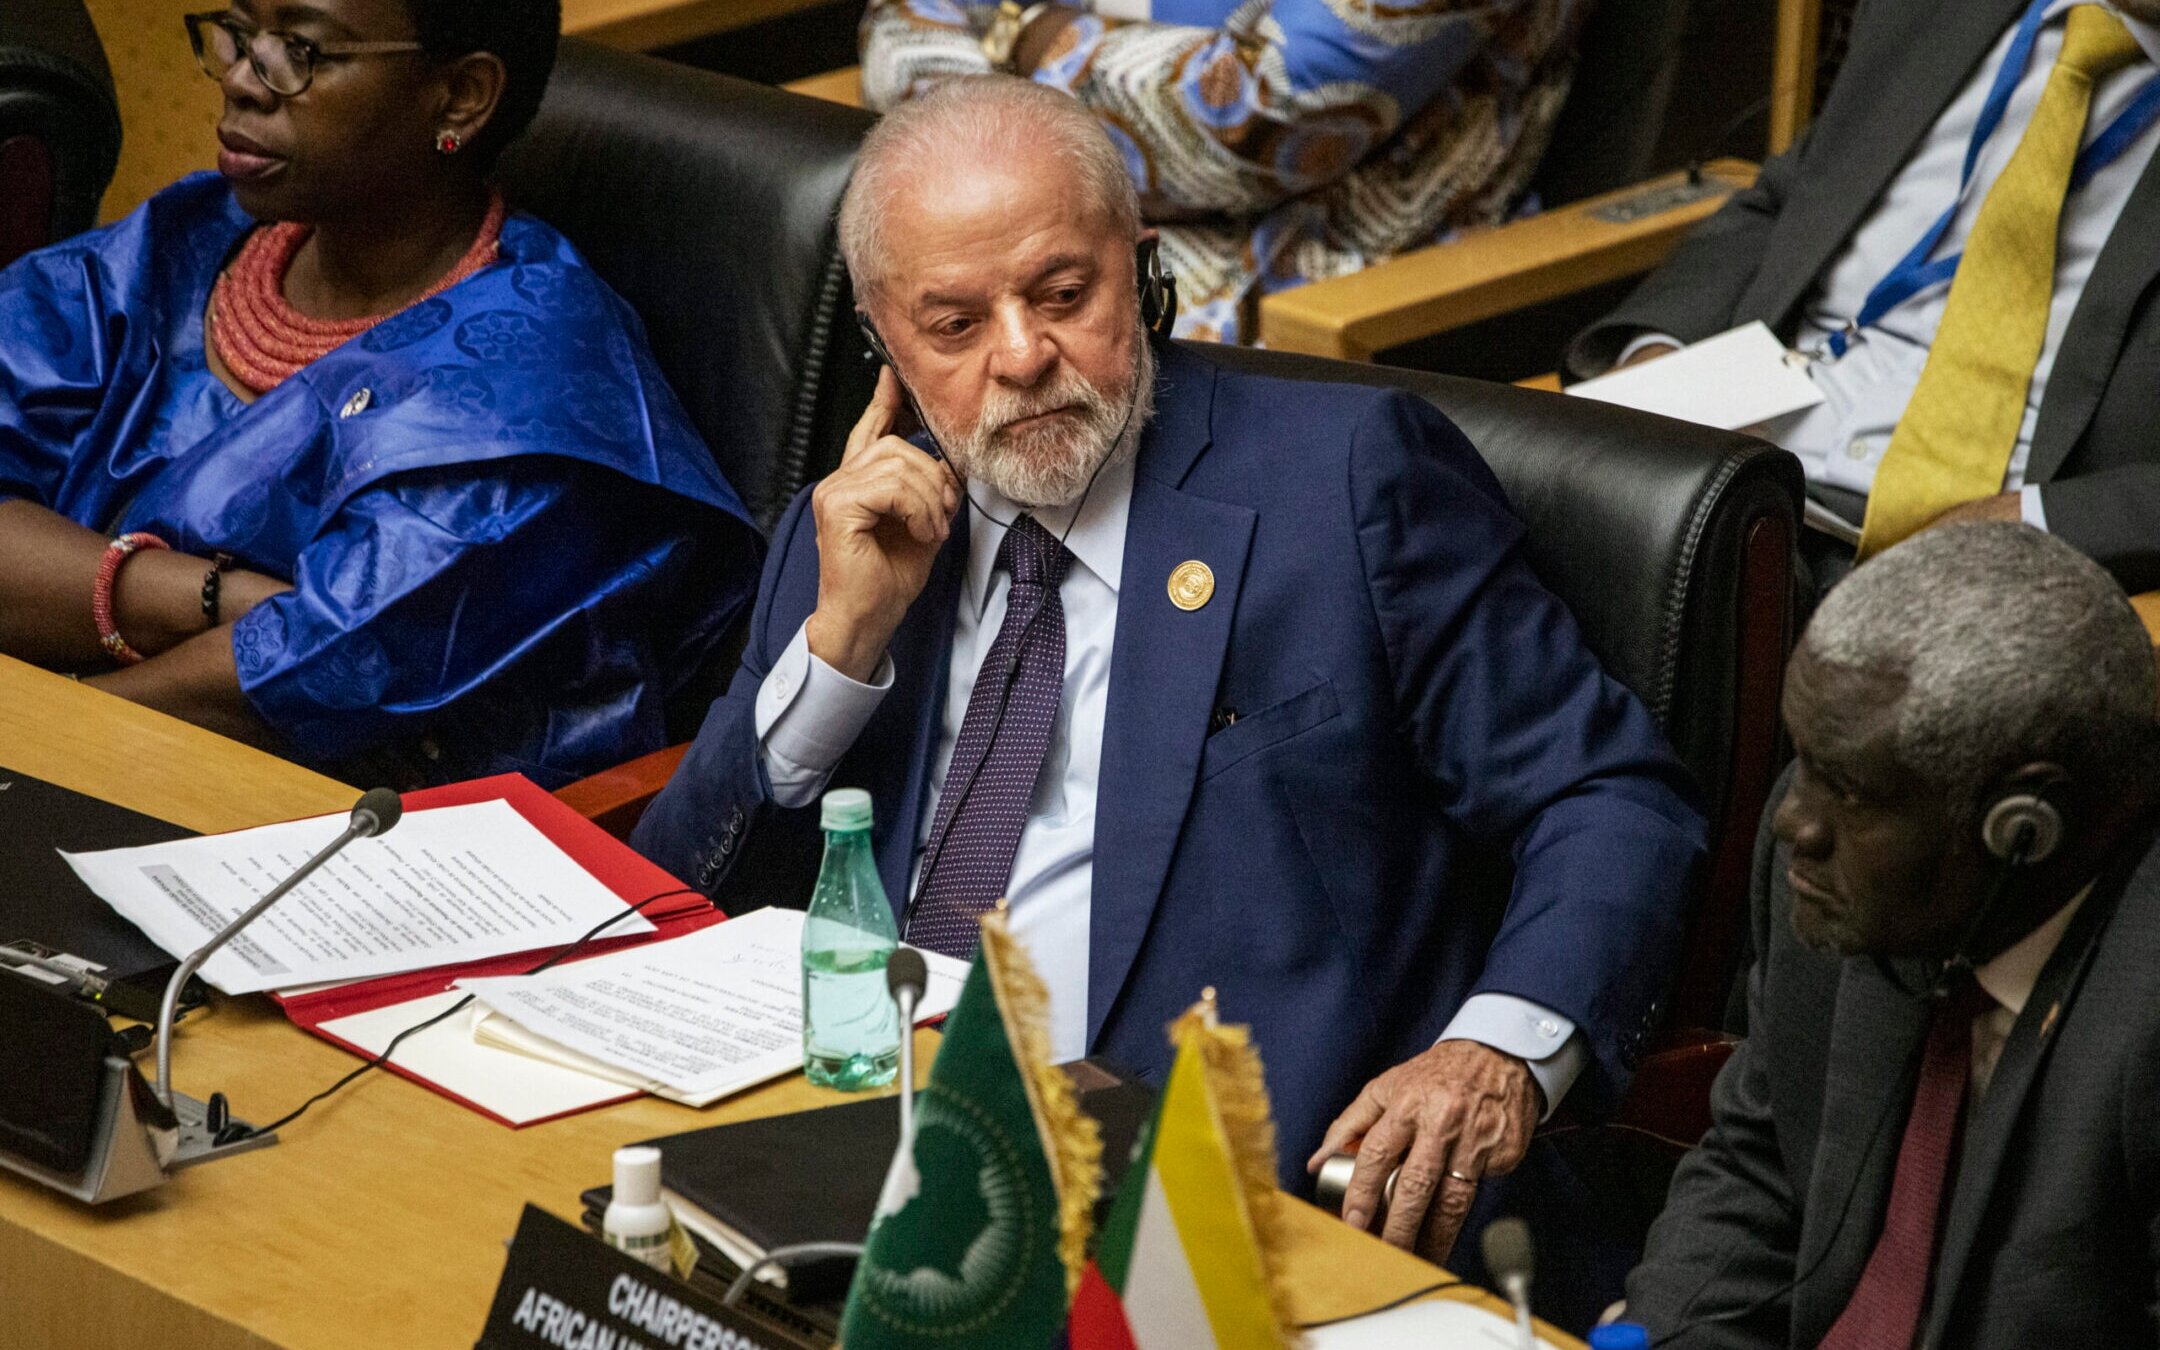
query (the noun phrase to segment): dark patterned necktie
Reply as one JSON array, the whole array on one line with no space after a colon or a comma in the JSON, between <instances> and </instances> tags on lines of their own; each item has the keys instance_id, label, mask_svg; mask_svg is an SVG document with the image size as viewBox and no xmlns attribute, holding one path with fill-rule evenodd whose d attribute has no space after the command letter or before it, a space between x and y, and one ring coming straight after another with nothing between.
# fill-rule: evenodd
<instances>
[{"instance_id":1,"label":"dark patterned necktie","mask_svg":"<svg viewBox=\"0 0 2160 1350\"><path fill-rule=\"evenodd\" d=\"M1820 1346L1820 1350L1907 1350L1917 1338L1940 1238L1940 1225L1971 1068L1972 1021L1993 1002L1967 971L1955 982L1951 996L1939 1003L1932 1016L1918 1080L1896 1164L1888 1208L1875 1247L1848 1304Z\"/></svg>"},{"instance_id":2,"label":"dark patterned necktie","mask_svg":"<svg viewBox=\"0 0 2160 1350\"><path fill-rule=\"evenodd\" d=\"M1073 556L1031 517L1023 514L1005 534L996 563L1012 577L1003 624L980 667L945 777L906 939L915 946L965 959L978 944L978 920L1005 892L1057 715L1064 676L1066 629L1059 589Z\"/></svg>"}]
</instances>

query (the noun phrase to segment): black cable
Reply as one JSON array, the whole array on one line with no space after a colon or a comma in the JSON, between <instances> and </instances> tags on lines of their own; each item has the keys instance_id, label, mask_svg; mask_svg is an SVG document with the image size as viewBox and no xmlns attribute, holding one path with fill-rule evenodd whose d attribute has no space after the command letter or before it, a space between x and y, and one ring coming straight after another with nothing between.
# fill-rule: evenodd
<instances>
[{"instance_id":1,"label":"black cable","mask_svg":"<svg viewBox=\"0 0 2160 1350\"><path fill-rule=\"evenodd\" d=\"M231 1142L271 1133L295 1120L315 1104L331 1096L370 1071L385 1066L398 1048L406 1039L443 1021L468 1007L476 996L468 994L449 1008L399 1032L382 1051L281 1117L265 1125L254 1127ZM683 895L703 895L691 888L677 887L648 897L608 917L570 944L525 972L527 976L538 974L572 956L609 927L663 899Z\"/></svg>"},{"instance_id":2,"label":"black cable","mask_svg":"<svg viewBox=\"0 0 2160 1350\"><path fill-rule=\"evenodd\" d=\"M1705 151L1689 160L1686 171L1687 181L1691 186L1702 183L1704 167L1709 159L1723 152L1724 148L1745 125L1768 110L1777 96L1774 90L1750 102L1724 124L1715 135L1704 140ZM1832 52L1821 52L1811 74L1817 80L1834 59Z\"/></svg>"},{"instance_id":3,"label":"black cable","mask_svg":"<svg viewBox=\"0 0 2160 1350\"><path fill-rule=\"evenodd\" d=\"M1706 152L1689 159L1686 171L1689 185L1698 185L1702 180L1704 167L1711 158L1719 154L1732 138L1748 123L1768 110L1774 95L1767 94L1746 105L1718 130L1715 136L1705 140Z\"/></svg>"},{"instance_id":4,"label":"black cable","mask_svg":"<svg viewBox=\"0 0 2160 1350\"><path fill-rule=\"evenodd\" d=\"M1355 1312L1325 1319L1299 1323L1296 1329L1311 1330L1374 1315L1399 1307L1436 1292L1455 1287L1464 1283L1460 1278L1453 1278L1422 1287L1384 1303Z\"/></svg>"}]
</instances>

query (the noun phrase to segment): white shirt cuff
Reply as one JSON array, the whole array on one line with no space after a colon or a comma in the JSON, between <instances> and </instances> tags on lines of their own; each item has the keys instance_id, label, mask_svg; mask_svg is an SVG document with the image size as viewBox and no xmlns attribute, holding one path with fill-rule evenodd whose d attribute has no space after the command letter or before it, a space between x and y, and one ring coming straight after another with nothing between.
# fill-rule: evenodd
<instances>
[{"instance_id":1,"label":"white shirt cuff","mask_svg":"<svg viewBox=\"0 0 2160 1350\"><path fill-rule=\"evenodd\" d=\"M1662 345L1684 348L1687 344L1668 334L1653 331L1639 335L1624 346L1613 363L1613 370L1621 367L1646 348Z\"/></svg>"},{"instance_id":2,"label":"white shirt cuff","mask_svg":"<svg viewBox=\"0 0 2160 1350\"><path fill-rule=\"evenodd\" d=\"M2047 531L2048 525L2040 485L2028 484L2020 489L2021 520L2027 524L2042 531Z\"/></svg>"},{"instance_id":3,"label":"white shirt cuff","mask_svg":"<svg viewBox=\"0 0 2160 1350\"><path fill-rule=\"evenodd\" d=\"M1482 993L1469 998L1449 1023L1439 1040L1471 1040L1524 1061L1544 1094L1544 1117L1550 1116L1584 1068L1588 1057L1586 1042L1572 1021L1533 1001L1500 993Z\"/></svg>"},{"instance_id":4,"label":"white shirt cuff","mask_svg":"<svg viewBox=\"0 0 2160 1350\"><path fill-rule=\"evenodd\" d=\"M882 658L870 685L855 681L812 654L807 647L806 623L795 635L760 685L755 707L755 725L776 804L790 808L807 806L823 789L833 769L852 746L893 685L894 669L889 655Z\"/></svg>"}]
</instances>

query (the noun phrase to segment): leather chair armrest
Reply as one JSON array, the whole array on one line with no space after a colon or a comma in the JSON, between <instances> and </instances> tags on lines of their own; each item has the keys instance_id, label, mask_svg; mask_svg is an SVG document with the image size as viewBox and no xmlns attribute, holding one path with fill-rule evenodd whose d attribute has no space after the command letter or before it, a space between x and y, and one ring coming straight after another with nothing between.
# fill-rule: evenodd
<instances>
[{"instance_id":1,"label":"leather chair armrest","mask_svg":"<svg viewBox=\"0 0 2160 1350\"><path fill-rule=\"evenodd\" d=\"M648 806L670 779L689 748L688 741L656 751L566 785L555 792L557 798L616 837L626 841Z\"/></svg>"},{"instance_id":2,"label":"leather chair armrest","mask_svg":"<svg viewBox=\"0 0 2160 1350\"><path fill-rule=\"evenodd\" d=\"M1752 184L1757 168L1744 160L1723 159L1705 165L1699 185L1677 173L1414 251L1353 273L1271 294L1260 303L1260 344L1273 349L1352 360L1370 360L1377 351L1574 293L1652 269L1674 249L1691 228L1721 207L1732 192Z\"/></svg>"},{"instance_id":3,"label":"leather chair armrest","mask_svg":"<svg viewBox=\"0 0 2160 1350\"><path fill-rule=\"evenodd\" d=\"M859 66L849 66L785 83L782 87L790 92L858 108L862 106L861 71Z\"/></svg>"},{"instance_id":4,"label":"leather chair armrest","mask_svg":"<svg viewBox=\"0 0 2160 1350\"><path fill-rule=\"evenodd\" d=\"M1694 1027L1667 1037L1667 1047L1649 1054L1637 1068L1633 1082L1610 1122L1614 1126L1639 1131L1683 1150L1694 1148L1711 1126L1711 1084L1739 1044L1739 1037Z\"/></svg>"}]
</instances>

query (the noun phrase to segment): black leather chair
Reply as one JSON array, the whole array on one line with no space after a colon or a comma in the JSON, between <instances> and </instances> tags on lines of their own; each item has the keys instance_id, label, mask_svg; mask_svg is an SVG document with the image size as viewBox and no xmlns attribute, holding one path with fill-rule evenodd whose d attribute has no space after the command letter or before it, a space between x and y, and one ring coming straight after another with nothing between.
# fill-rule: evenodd
<instances>
[{"instance_id":1,"label":"black leather chair","mask_svg":"<svg viewBox=\"0 0 2160 1350\"><path fill-rule=\"evenodd\" d=\"M1543 580L1571 609L1605 668L1645 701L1696 778L1712 828L1710 874L1693 904L1680 979L1668 1003L1667 1025L1675 1029L1719 1028L1745 934L1749 861L1756 825L1780 765L1778 702L1793 634L1792 572L1802 490L1798 460L1760 440L1542 391L1405 369L1195 343L1190 350L1227 367L1294 378L1338 380L1410 390L1448 414L1479 448L1528 526L1527 555Z\"/></svg>"},{"instance_id":2,"label":"black leather chair","mask_svg":"<svg viewBox=\"0 0 2160 1350\"><path fill-rule=\"evenodd\" d=\"M1691 898L1679 970L1659 1031L1611 1121L1586 1123L1565 1106L1537 1135L1517 1182L1500 1193L1553 1248L1555 1279L1540 1281L1539 1313L1563 1325L1587 1325L1620 1289L1662 1204L1677 1160L1709 1127L1709 1084L1732 1051L1732 1039L1718 1030L1745 941L1751 845L1779 760L1778 696L1792 635L1794 550L1803 484L1797 459L1759 440L1516 386L1248 349L1194 346L1194 353L1233 368L1294 378L1342 380L1409 390L1447 413L1481 450L1525 523L1527 560L1574 614L1605 668L1644 699L1697 779L1711 826L1710 874ZM1468 1279L1490 1281L1477 1253L1458 1248L1449 1264ZM1493 858L1483 884L1504 884L1504 860Z\"/></svg>"},{"instance_id":3,"label":"black leather chair","mask_svg":"<svg viewBox=\"0 0 2160 1350\"><path fill-rule=\"evenodd\" d=\"M106 56L82 0L7 0L0 4L0 267L33 249L81 231L95 222L99 202L116 168L121 142L121 124Z\"/></svg>"},{"instance_id":4,"label":"black leather chair","mask_svg":"<svg viewBox=\"0 0 2160 1350\"><path fill-rule=\"evenodd\" d=\"M507 197L564 231L597 270L643 317L657 361L760 526L768 529L815 468L823 448L839 444L868 399L872 372L862 368L845 275L838 256L834 217L857 144L873 118L861 112L656 59L566 38L540 115L501 165Z\"/></svg>"},{"instance_id":5,"label":"black leather chair","mask_svg":"<svg viewBox=\"0 0 2160 1350\"><path fill-rule=\"evenodd\" d=\"M540 119L504 166L512 199L561 227L644 317L659 360L726 471L766 524L803 485L830 470L872 384L834 239L833 213L868 115L841 106L568 40ZM1669 1025L1716 1027L1744 928L1748 845L1776 766L1778 684L1791 635L1791 560L1802 486L1797 461L1759 441L1555 395L1407 370L1196 345L1195 353L1241 369L1405 387L1441 407L1478 443L1529 525L1531 561L1581 621L1590 644L1614 675L1644 698L1695 773L1716 829L1712 874L1697 903ZM680 755L663 751L563 791L581 810L625 835Z\"/></svg>"}]
</instances>

